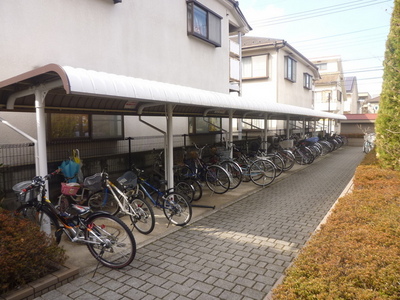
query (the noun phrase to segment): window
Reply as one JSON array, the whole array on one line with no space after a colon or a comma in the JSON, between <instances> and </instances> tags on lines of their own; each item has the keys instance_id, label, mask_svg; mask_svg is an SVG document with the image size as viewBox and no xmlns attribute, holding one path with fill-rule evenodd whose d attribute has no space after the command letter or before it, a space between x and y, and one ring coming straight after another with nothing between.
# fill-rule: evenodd
<instances>
[{"instance_id":1,"label":"window","mask_svg":"<svg viewBox=\"0 0 400 300\"><path fill-rule=\"evenodd\" d=\"M54 113L50 115L50 139L58 139L81 138L85 138L89 137L89 114L62 114Z\"/></svg>"},{"instance_id":2,"label":"window","mask_svg":"<svg viewBox=\"0 0 400 300\"><path fill-rule=\"evenodd\" d=\"M191 117L190 119L189 117L189 133L191 134L212 133L220 133L222 124L221 122L221 118L210 117L206 118L195 117Z\"/></svg>"},{"instance_id":3,"label":"window","mask_svg":"<svg viewBox=\"0 0 400 300\"><path fill-rule=\"evenodd\" d=\"M266 55L257 55L259 56L244 57L242 58L243 70L243 79L258 78L268 78L268 56Z\"/></svg>"},{"instance_id":4,"label":"window","mask_svg":"<svg viewBox=\"0 0 400 300\"><path fill-rule=\"evenodd\" d=\"M102 115L80 114L73 114L51 113L49 116L49 139L53 140L57 139L86 139L84 140L93 139L123 139L123 115Z\"/></svg>"},{"instance_id":5,"label":"window","mask_svg":"<svg viewBox=\"0 0 400 300\"><path fill-rule=\"evenodd\" d=\"M122 115L92 115L92 139L105 139L116 138L123 139L123 126Z\"/></svg>"},{"instance_id":6,"label":"window","mask_svg":"<svg viewBox=\"0 0 400 300\"><path fill-rule=\"evenodd\" d=\"M211 11L196 1L191 0L187 2L188 28L188 34L194 36L212 44L218 47L222 46L221 45L221 17Z\"/></svg>"},{"instance_id":7,"label":"window","mask_svg":"<svg viewBox=\"0 0 400 300\"><path fill-rule=\"evenodd\" d=\"M321 63L319 64L315 64L316 67L320 70L327 70L327 63Z\"/></svg>"},{"instance_id":8,"label":"window","mask_svg":"<svg viewBox=\"0 0 400 300\"><path fill-rule=\"evenodd\" d=\"M312 76L310 74L306 73L304 73L304 88L311 90L312 88Z\"/></svg>"},{"instance_id":9,"label":"window","mask_svg":"<svg viewBox=\"0 0 400 300\"><path fill-rule=\"evenodd\" d=\"M296 64L297 62L292 58L288 56L285 56L285 79L287 79L293 82L296 82Z\"/></svg>"},{"instance_id":10,"label":"window","mask_svg":"<svg viewBox=\"0 0 400 300\"><path fill-rule=\"evenodd\" d=\"M324 90L326 91L315 92L315 101L318 103L330 103L331 101L331 91L329 90Z\"/></svg>"},{"instance_id":11,"label":"window","mask_svg":"<svg viewBox=\"0 0 400 300\"><path fill-rule=\"evenodd\" d=\"M338 90L337 91L337 101L341 102L342 100L342 92Z\"/></svg>"}]
</instances>

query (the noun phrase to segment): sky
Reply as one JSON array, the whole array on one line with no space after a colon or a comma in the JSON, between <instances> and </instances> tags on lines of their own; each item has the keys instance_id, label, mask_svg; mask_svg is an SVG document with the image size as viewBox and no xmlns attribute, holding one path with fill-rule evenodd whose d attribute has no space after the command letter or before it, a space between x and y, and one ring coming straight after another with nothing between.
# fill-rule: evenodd
<instances>
[{"instance_id":1,"label":"sky","mask_svg":"<svg viewBox=\"0 0 400 300\"><path fill-rule=\"evenodd\" d=\"M282 39L286 41L298 51L310 60L318 57L341 56L343 68L345 77L357 76L358 92L367 92L373 97L379 96L382 85L383 65L386 39L389 32L391 16L395 0L307 0L303 1L297 0L239 0L239 6L252 29L246 36L252 36Z\"/></svg>"}]
</instances>

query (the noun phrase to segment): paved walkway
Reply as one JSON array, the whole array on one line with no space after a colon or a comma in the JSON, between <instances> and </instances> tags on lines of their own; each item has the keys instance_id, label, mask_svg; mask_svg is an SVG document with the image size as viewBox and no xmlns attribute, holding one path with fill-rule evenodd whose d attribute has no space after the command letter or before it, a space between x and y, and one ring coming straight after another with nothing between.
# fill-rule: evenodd
<instances>
[{"instance_id":1,"label":"paved walkway","mask_svg":"<svg viewBox=\"0 0 400 300\"><path fill-rule=\"evenodd\" d=\"M284 272L313 233L352 178L354 172L364 155L359 147L347 147L334 152L265 189L259 191L185 227L153 241L138 249L135 259L131 265L121 270L99 269L94 278L91 272L36 299L139 299L143 300L158 299L193 299L197 300L210 299L265 299L276 282L283 276Z\"/></svg>"}]
</instances>

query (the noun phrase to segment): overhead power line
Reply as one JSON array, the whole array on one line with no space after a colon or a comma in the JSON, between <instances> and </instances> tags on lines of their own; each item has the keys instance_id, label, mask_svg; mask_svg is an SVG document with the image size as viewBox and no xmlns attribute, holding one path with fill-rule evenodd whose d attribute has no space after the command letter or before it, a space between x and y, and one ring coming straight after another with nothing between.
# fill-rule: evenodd
<instances>
[{"instance_id":1,"label":"overhead power line","mask_svg":"<svg viewBox=\"0 0 400 300\"><path fill-rule=\"evenodd\" d=\"M353 1L353 3L347 3L316 9L287 15L278 17L273 17L266 20L261 20L250 22L253 26L261 27L264 26L269 26L296 21L313 18L326 15L331 14L337 13L350 10L362 8L387 2L392 2L391 0L387 0L381 1L375 0L365 1L359 0L357 1Z\"/></svg>"},{"instance_id":2,"label":"overhead power line","mask_svg":"<svg viewBox=\"0 0 400 300\"><path fill-rule=\"evenodd\" d=\"M338 37L342 36L347 35L358 33L366 31L373 30L386 27L389 27L389 25L383 25L385 26L380 26L372 28L365 29L351 32L343 33L329 36L321 37L305 40L297 41L292 43L301 43L308 42L312 41L325 39L334 37Z\"/></svg>"}]
</instances>

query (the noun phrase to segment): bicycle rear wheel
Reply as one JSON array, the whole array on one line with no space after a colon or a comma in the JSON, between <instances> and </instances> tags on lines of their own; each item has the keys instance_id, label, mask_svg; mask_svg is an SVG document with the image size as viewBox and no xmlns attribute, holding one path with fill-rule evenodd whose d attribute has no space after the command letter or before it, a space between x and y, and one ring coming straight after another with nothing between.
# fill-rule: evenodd
<instances>
[{"instance_id":1,"label":"bicycle rear wheel","mask_svg":"<svg viewBox=\"0 0 400 300\"><path fill-rule=\"evenodd\" d=\"M15 217L26 219L30 221L36 226L43 227L50 223L51 236L54 236L57 244L61 242L62 229L58 221L50 211L48 211L46 207L41 207L39 211L33 206L29 204L25 204L15 210L14 213Z\"/></svg>"},{"instance_id":2,"label":"bicycle rear wheel","mask_svg":"<svg viewBox=\"0 0 400 300\"><path fill-rule=\"evenodd\" d=\"M99 191L90 196L88 202L88 206L90 206L91 210L95 212L100 211L106 212L111 214L112 215L116 215L120 209L118 202L111 193L106 193L103 191Z\"/></svg>"},{"instance_id":3,"label":"bicycle rear wheel","mask_svg":"<svg viewBox=\"0 0 400 300\"><path fill-rule=\"evenodd\" d=\"M216 165L212 165L207 168L206 177L206 183L210 190L218 194L222 194L226 192L230 189L230 180L229 175L225 169L220 166Z\"/></svg>"},{"instance_id":4,"label":"bicycle rear wheel","mask_svg":"<svg viewBox=\"0 0 400 300\"><path fill-rule=\"evenodd\" d=\"M95 213L86 218L85 240L90 253L102 264L110 268L117 269L122 268L130 264L134 259L136 252L136 243L133 234L126 224L117 217L104 213L97 214Z\"/></svg>"},{"instance_id":5,"label":"bicycle rear wheel","mask_svg":"<svg viewBox=\"0 0 400 300\"><path fill-rule=\"evenodd\" d=\"M155 226L155 219L154 212L151 206L147 201L140 197L139 197L129 199L130 205L134 215L129 215L134 227L141 233L144 234L148 234L152 232Z\"/></svg>"},{"instance_id":6,"label":"bicycle rear wheel","mask_svg":"<svg viewBox=\"0 0 400 300\"><path fill-rule=\"evenodd\" d=\"M197 200L201 199L203 191L202 192L202 187L201 183L197 180L192 178L189 178L184 181L186 181L192 186L193 186L195 193L194 191L193 201L197 201Z\"/></svg>"},{"instance_id":7,"label":"bicycle rear wheel","mask_svg":"<svg viewBox=\"0 0 400 300\"><path fill-rule=\"evenodd\" d=\"M274 180L276 176L276 170L274 164L267 160L261 159L254 161L250 166L249 172L251 181L257 185L264 187L272 183Z\"/></svg>"},{"instance_id":8,"label":"bicycle rear wheel","mask_svg":"<svg viewBox=\"0 0 400 300\"><path fill-rule=\"evenodd\" d=\"M190 202L192 202L194 197L195 191L194 187L186 180L182 180L177 182L176 181L174 189L178 192L186 196L187 196L187 200Z\"/></svg>"},{"instance_id":9,"label":"bicycle rear wheel","mask_svg":"<svg viewBox=\"0 0 400 300\"><path fill-rule=\"evenodd\" d=\"M169 221L174 224L178 226L183 226L189 223L191 219L192 215L192 208L190 204L182 194L175 192L171 192L164 196L162 206L164 214Z\"/></svg>"}]
</instances>

